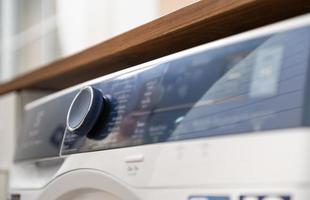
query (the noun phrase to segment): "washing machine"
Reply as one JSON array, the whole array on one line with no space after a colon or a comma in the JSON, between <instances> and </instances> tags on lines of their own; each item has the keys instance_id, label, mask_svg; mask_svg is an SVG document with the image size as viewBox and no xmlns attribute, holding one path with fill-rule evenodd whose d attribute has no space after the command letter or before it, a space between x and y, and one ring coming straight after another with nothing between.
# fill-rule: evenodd
<instances>
[{"instance_id":1,"label":"washing machine","mask_svg":"<svg viewBox=\"0 0 310 200\"><path fill-rule=\"evenodd\" d=\"M17 146L13 171L10 187L11 200L211 200L310 200L310 95L309 90L310 82L310 15L306 15L190 49L99 78L56 93L26 105L24 126L17 139Z\"/></svg>"}]
</instances>

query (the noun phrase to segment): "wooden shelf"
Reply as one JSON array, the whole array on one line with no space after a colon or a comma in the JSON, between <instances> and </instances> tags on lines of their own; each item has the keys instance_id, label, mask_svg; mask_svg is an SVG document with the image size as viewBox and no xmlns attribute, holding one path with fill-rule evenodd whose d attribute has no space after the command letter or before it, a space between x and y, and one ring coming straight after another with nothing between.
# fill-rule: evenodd
<instances>
[{"instance_id":1,"label":"wooden shelf","mask_svg":"<svg viewBox=\"0 0 310 200\"><path fill-rule=\"evenodd\" d=\"M32 72L19 77L9 82L0 85L0 95L11 91L27 89L61 89L122 69L201 44L268 24L281 20L303 14L310 11L310 0L203 0L184 8L120 35L77 54L54 62Z\"/></svg>"}]
</instances>

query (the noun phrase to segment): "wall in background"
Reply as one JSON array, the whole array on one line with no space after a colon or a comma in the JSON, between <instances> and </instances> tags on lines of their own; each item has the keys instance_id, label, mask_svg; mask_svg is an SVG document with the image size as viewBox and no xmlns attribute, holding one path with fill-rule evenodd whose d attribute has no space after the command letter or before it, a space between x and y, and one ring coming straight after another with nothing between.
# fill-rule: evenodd
<instances>
[{"instance_id":1,"label":"wall in background","mask_svg":"<svg viewBox=\"0 0 310 200\"><path fill-rule=\"evenodd\" d=\"M63 55L69 55L75 53L112 37L148 22L158 17L157 0L133 0L129 1L123 0L104 1L100 0L65 0L67 1L59 0L57 2L57 12L59 33ZM72 5L76 6L72 10Z\"/></svg>"},{"instance_id":2,"label":"wall in background","mask_svg":"<svg viewBox=\"0 0 310 200\"><path fill-rule=\"evenodd\" d=\"M6 81L54 61L81 51L91 46L162 16L192 3L197 2L197 0L133 0L129 1L125 0L110 0L106 1L98 0L0 0L0 45L1 49L0 54L0 81Z\"/></svg>"},{"instance_id":3,"label":"wall in background","mask_svg":"<svg viewBox=\"0 0 310 200\"><path fill-rule=\"evenodd\" d=\"M159 11L160 15L165 15L182 8L199 1L200 0L159 0Z\"/></svg>"}]
</instances>

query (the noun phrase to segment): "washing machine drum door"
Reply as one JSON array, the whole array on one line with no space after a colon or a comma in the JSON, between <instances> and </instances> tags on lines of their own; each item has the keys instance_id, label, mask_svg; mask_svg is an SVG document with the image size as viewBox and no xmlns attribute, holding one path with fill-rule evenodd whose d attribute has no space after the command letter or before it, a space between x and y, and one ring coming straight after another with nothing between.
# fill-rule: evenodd
<instances>
[{"instance_id":1,"label":"washing machine drum door","mask_svg":"<svg viewBox=\"0 0 310 200\"><path fill-rule=\"evenodd\" d=\"M51 200L138 200L137 196L129 189L129 187L118 181L114 178L103 173L99 171L93 170L77 170L65 174L57 178L49 184L46 187L42 194L38 199Z\"/></svg>"}]
</instances>

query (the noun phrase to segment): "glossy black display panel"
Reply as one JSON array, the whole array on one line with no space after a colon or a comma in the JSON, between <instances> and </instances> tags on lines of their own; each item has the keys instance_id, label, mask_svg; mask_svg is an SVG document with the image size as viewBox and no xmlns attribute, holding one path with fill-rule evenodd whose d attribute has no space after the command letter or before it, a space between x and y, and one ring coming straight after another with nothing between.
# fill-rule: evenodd
<instances>
[{"instance_id":1,"label":"glossy black display panel","mask_svg":"<svg viewBox=\"0 0 310 200\"><path fill-rule=\"evenodd\" d=\"M65 123L66 119L66 114L70 104L76 92L72 92L65 95L47 102L41 104L37 106L34 106L25 110L24 118L25 120L17 137L16 144L15 156L15 160L19 161L21 160L36 159L50 157L55 157L59 156L59 152L64 132L66 127Z\"/></svg>"},{"instance_id":2,"label":"glossy black display panel","mask_svg":"<svg viewBox=\"0 0 310 200\"><path fill-rule=\"evenodd\" d=\"M105 95L109 96L111 111L107 120L101 120L91 132L94 139L78 136L66 130L66 116L71 102L78 91L72 91L33 106L28 107L25 113L25 123L17 137L16 152L15 160L39 159L58 156L64 133L66 133L61 153L63 155L75 153L139 145L240 133L253 133L266 130L289 128L310 125L309 118L310 109L306 99L310 100L308 91L309 79L310 28L300 28L267 36L194 53L190 52L184 56L162 62L152 66L100 82L91 86L100 90Z\"/></svg>"},{"instance_id":3,"label":"glossy black display panel","mask_svg":"<svg viewBox=\"0 0 310 200\"><path fill-rule=\"evenodd\" d=\"M304 115L303 108L306 95L306 84L309 65L309 44L310 28L300 28L238 43L184 56L124 75L93 85L93 87L101 90L103 94L110 97L112 110L107 121L100 121L92 134L96 136L94 140L84 136L82 137L68 131L66 133L61 154L65 155L74 153L164 142L239 133L247 133L275 129L291 128L304 125Z\"/></svg>"}]
</instances>

